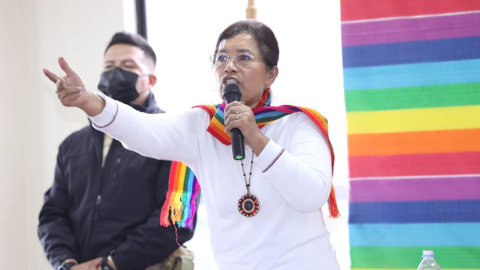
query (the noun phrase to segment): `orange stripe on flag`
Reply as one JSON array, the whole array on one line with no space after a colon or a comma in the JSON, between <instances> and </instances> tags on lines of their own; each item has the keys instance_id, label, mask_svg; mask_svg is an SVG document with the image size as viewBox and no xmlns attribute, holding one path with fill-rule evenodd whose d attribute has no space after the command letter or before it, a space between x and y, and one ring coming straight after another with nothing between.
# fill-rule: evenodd
<instances>
[{"instance_id":1,"label":"orange stripe on flag","mask_svg":"<svg viewBox=\"0 0 480 270\"><path fill-rule=\"evenodd\" d=\"M461 130L450 130L430 131L391 133L361 134L352 134L348 136L348 140L349 156L362 156L385 155L413 154L430 153L443 153L480 151L480 129L465 129Z\"/></svg>"}]
</instances>

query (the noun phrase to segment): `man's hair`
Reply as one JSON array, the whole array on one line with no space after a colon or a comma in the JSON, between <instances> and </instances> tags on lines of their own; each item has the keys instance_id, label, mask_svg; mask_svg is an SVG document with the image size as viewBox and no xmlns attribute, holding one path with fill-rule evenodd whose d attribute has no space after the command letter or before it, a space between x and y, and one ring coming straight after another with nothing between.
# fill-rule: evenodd
<instances>
[{"instance_id":1,"label":"man's hair","mask_svg":"<svg viewBox=\"0 0 480 270\"><path fill-rule=\"evenodd\" d=\"M105 50L105 53L112 46L118 44L125 44L135 46L141 49L145 54L145 56L153 62L153 66L155 67L156 63L156 55L154 51L146 39L139 35L126 32L119 32L115 33Z\"/></svg>"}]
</instances>

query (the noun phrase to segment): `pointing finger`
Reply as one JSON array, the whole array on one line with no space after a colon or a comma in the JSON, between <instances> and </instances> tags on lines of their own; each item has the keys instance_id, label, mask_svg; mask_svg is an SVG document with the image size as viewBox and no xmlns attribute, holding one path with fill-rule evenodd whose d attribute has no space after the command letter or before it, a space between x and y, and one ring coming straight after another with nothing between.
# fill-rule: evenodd
<instances>
[{"instance_id":1,"label":"pointing finger","mask_svg":"<svg viewBox=\"0 0 480 270\"><path fill-rule=\"evenodd\" d=\"M55 83L59 80L59 77L55 74L47 69L43 69L43 71L46 77L51 81Z\"/></svg>"},{"instance_id":2,"label":"pointing finger","mask_svg":"<svg viewBox=\"0 0 480 270\"><path fill-rule=\"evenodd\" d=\"M72 75L76 75L76 73L71 69L69 65L63 57L60 57L58 61L59 64L62 70L66 73L67 77Z\"/></svg>"}]
</instances>

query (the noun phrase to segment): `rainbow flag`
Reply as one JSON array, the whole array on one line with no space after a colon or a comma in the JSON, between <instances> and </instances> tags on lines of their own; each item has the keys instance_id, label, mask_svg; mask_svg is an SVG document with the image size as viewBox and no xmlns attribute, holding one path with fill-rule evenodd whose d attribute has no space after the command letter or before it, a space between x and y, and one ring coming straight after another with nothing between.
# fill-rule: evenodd
<instances>
[{"instance_id":1,"label":"rainbow flag","mask_svg":"<svg viewBox=\"0 0 480 270\"><path fill-rule=\"evenodd\" d=\"M352 269L416 269L421 260L422 250L429 249L434 250L436 259L443 269L480 269L480 0L341 0L344 80L348 128L350 183L349 223Z\"/></svg>"}]
</instances>

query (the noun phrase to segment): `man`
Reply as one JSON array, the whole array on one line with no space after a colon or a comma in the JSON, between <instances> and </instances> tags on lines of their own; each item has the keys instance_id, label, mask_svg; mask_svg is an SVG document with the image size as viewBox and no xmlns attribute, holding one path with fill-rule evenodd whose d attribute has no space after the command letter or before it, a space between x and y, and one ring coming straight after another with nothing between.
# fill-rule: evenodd
<instances>
[{"instance_id":1,"label":"man","mask_svg":"<svg viewBox=\"0 0 480 270\"><path fill-rule=\"evenodd\" d=\"M168 188L168 184L171 162L147 158L126 149L119 142L96 130L90 125L66 138L59 148L54 183L45 195L45 200L39 219L38 234L48 259L55 269L67 270L96 269L100 267L104 269L132 270L141 269L158 264L174 252L178 253L177 234L180 245L193 237L193 230L185 230L159 226L159 218ZM156 61L155 53L144 38L137 35L126 33L116 33L108 45L104 55L104 69L98 88L107 95L145 113L161 113L151 91L156 82L154 72Z\"/></svg>"}]
</instances>

